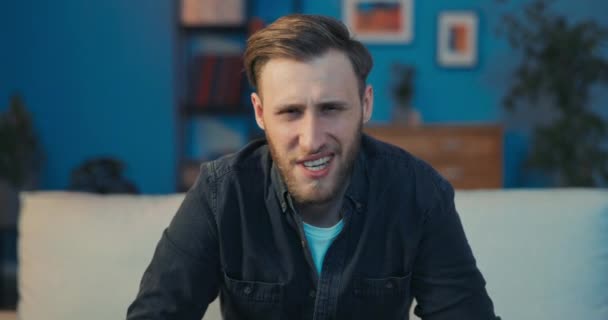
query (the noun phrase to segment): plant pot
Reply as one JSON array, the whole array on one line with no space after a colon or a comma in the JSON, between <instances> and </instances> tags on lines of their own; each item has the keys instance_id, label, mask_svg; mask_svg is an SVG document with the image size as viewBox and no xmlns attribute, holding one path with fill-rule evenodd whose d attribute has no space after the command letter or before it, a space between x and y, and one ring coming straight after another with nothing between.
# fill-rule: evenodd
<instances>
[{"instance_id":1,"label":"plant pot","mask_svg":"<svg viewBox=\"0 0 608 320\"><path fill-rule=\"evenodd\" d=\"M422 125L422 119L419 111L412 107L405 108L401 107L394 107L393 112L392 119L393 123L410 127L416 127Z\"/></svg>"}]
</instances>

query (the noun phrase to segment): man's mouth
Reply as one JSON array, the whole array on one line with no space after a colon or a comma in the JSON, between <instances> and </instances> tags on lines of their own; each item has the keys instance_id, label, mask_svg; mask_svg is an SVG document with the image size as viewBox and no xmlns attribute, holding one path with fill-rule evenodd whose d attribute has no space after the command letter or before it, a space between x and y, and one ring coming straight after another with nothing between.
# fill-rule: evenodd
<instances>
[{"instance_id":1,"label":"man's mouth","mask_svg":"<svg viewBox=\"0 0 608 320\"><path fill-rule=\"evenodd\" d=\"M308 161L303 162L303 166L307 169L313 171L320 171L324 169L329 165L330 161L333 158L330 156L326 156L316 160Z\"/></svg>"}]
</instances>

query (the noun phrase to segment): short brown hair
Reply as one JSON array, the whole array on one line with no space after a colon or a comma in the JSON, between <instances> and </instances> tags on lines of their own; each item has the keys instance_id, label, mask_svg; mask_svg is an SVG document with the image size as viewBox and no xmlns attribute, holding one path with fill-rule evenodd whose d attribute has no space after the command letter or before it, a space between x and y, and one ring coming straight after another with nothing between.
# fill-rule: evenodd
<instances>
[{"instance_id":1,"label":"short brown hair","mask_svg":"<svg viewBox=\"0 0 608 320\"><path fill-rule=\"evenodd\" d=\"M291 14L283 17L261 30L252 35L247 42L247 46L244 56L244 63L248 80L253 87L257 88L260 71L264 65L272 58L288 58L305 61L326 53L329 49L336 49L346 54L351 62L359 83L360 94L363 95L367 77L372 67L373 63L370 53L362 43L353 39L345 25L341 22L332 18L316 15Z\"/></svg>"}]
</instances>

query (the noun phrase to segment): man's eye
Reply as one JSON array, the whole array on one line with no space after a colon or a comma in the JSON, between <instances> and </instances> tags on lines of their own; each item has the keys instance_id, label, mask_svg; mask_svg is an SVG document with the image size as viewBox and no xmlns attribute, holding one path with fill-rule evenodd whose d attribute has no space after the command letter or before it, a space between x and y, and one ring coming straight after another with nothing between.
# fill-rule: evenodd
<instances>
[{"instance_id":1,"label":"man's eye","mask_svg":"<svg viewBox=\"0 0 608 320\"><path fill-rule=\"evenodd\" d=\"M297 115L301 112L299 109L295 108L288 108L290 109L285 109L280 111L279 114L282 115L293 116Z\"/></svg>"},{"instance_id":2,"label":"man's eye","mask_svg":"<svg viewBox=\"0 0 608 320\"><path fill-rule=\"evenodd\" d=\"M325 105L323 108L324 111L333 112L331 111L336 111L341 109L341 107L336 105Z\"/></svg>"}]
</instances>

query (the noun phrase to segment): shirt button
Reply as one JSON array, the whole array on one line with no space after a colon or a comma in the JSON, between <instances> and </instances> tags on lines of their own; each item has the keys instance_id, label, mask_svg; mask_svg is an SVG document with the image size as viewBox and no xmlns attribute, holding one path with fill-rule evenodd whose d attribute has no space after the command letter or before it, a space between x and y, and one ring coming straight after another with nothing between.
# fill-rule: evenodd
<instances>
[{"instance_id":1,"label":"shirt button","mask_svg":"<svg viewBox=\"0 0 608 320\"><path fill-rule=\"evenodd\" d=\"M315 290L311 290L309 293L309 295L311 298L315 298L316 294L316 291Z\"/></svg>"},{"instance_id":2,"label":"shirt button","mask_svg":"<svg viewBox=\"0 0 608 320\"><path fill-rule=\"evenodd\" d=\"M243 291L245 295L247 295L251 294L252 290L252 289L250 286L246 286Z\"/></svg>"},{"instance_id":3,"label":"shirt button","mask_svg":"<svg viewBox=\"0 0 608 320\"><path fill-rule=\"evenodd\" d=\"M393 283L389 281L389 282L386 283L385 286L387 289L392 289L393 287Z\"/></svg>"}]
</instances>

